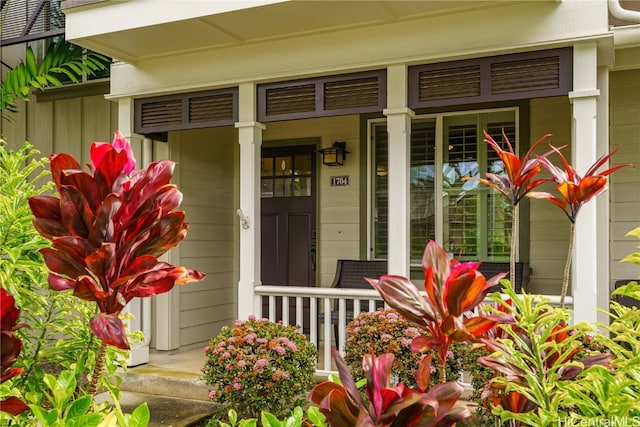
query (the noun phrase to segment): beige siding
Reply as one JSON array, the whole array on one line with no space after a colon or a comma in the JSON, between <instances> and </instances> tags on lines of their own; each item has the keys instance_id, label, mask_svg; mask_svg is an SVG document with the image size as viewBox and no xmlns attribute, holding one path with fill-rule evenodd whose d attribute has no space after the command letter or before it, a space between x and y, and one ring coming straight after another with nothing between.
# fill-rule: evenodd
<instances>
[{"instance_id":1,"label":"beige siding","mask_svg":"<svg viewBox=\"0 0 640 427\"><path fill-rule=\"evenodd\" d=\"M236 252L235 203L236 182L235 173L237 140L235 128L222 128L182 131L169 134L172 157L177 161L175 180L184 196L181 208L186 211L189 232L184 242L177 248L180 264L190 268L194 268L208 274L204 281L180 287L179 303L180 307L179 344L184 347L202 344L217 334L222 326L231 324L235 318L235 292L237 280L234 257Z\"/></svg>"},{"instance_id":2,"label":"beige siding","mask_svg":"<svg viewBox=\"0 0 640 427\"><path fill-rule=\"evenodd\" d=\"M531 273L530 292L554 295L559 295L562 283L563 273L568 251L570 223L560 209L545 200L530 200L530 259ZM549 133L554 134L550 141L556 147L567 145L563 152L566 158L570 159L571 127L571 108L568 98L564 97L536 99L531 101L530 116L530 141L535 141L543 135ZM548 144L544 143L537 149L540 153L548 151ZM550 184L539 188L543 191L550 191ZM556 163L558 159L553 156L552 160Z\"/></svg>"},{"instance_id":3,"label":"beige siding","mask_svg":"<svg viewBox=\"0 0 640 427\"><path fill-rule=\"evenodd\" d=\"M343 166L331 167L322 165L318 156L318 195L317 199L318 225L318 273L317 280L318 286L330 286L334 277L337 259L344 258L358 259L360 247L360 207L365 205L360 200L360 188L365 184L360 182L360 145L359 128L360 124L358 116L344 116L328 118L300 120L285 122L268 123L264 135L265 146L287 140L303 138L317 138L321 141L319 148L329 147L333 141L347 141L347 151L350 151ZM330 177L347 175L351 178L348 186L334 187L330 186Z\"/></svg>"},{"instance_id":4,"label":"beige siding","mask_svg":"<svg viewBox=\"0 0 640 427\"><path fill-rule=\"evenodd\" d=\"M42 101L33 96L29 102L17 101L18 113L5 113L11 120L3 119L0 123L0 132L7 140L12 149L18 148L27 140L40 150L43 156L47 157L53 153L65 152L75 156L82 165L89 163L89 147L93 141L111 141L118 125L116 104L105 99L103 95L93 95L89 96ZM59 93L63 94L64 90L56 89Z\"/></svg>"},{"instance_id":5,"label":"beige siding","mask_svg":"<svg viewBox=\"0 0 640 427\"><path fill-rule=\"evenodd\" d=\"M637 265L629 263L619 263L620 259L629 254L638 250L636 246L640 243L635 237L625 237L626 233L640 226L640 81L640 70L614 71L610 76L610 144L612 150L621 145L620 151L612 158L611 164L632 163L636 164L636 169L624 168L611 175L610 182L610 209L611 214L610 237L611 263L610 267L612 283L616 280L638 278L640 274L640 269Z\"/></svg>"}]
</instances>

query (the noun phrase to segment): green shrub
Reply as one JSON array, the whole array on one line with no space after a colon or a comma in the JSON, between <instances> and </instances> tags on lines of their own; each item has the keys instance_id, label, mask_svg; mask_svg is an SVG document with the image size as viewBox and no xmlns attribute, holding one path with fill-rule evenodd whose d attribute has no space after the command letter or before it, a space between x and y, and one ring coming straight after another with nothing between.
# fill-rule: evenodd
<instances>
[{"instance_id":1,"label":"green shrub","mask_svg":"<svg viewBox=\"0 0 640 427\"><path fill-rule=\"evenodd\" d=\"M210 343L206 349L207 359L204 369L204 379L212 388L210 395L211 399L235 409L242 418L258 417L263 410L269 411L278 417L283 417L296 406L303 405L306 401L306 394L311 388L316 365L317 351L314 345L310 343L298 328L268 321L251 316L248 321L237 321L233 327L225 327Z\"/></svg>"},{"instance_id":2,"label":"green shrub","mask_svg":"<svg viewBox=\"0 0 640 427\"><path fill-rule=\"evenodd\" d=\"M377 355L388 353L395 355L391 374L396 376L398 381L410 387L416 387L416 374L420 360L428 353L413 353L411 347L412 339L421 335L421 331L402 317L393 309L388 308L370 312L362 312L352 321L347 326L344 359L352 374L356 379L365 377L362 368L363 355L373 353ZM455 354L457 345L453 344L447 360L447 381L453 381L458 380L462 366ZM437 375L432 375L431 379L432 383L439 381Z\"/></svg>"},{"instance_id":3,"label":"green shrub","mask_svg":"<svg viewBox=\"0 0 640 427\"><path fill-rule=\"evenodd\" d=\"M29 197L50 193L54 187L50 184L38 185L50 178L46 167L49 161L38 157L40 153L28 141L17 151L9 150L5 141L0 138L0 285L15 297L15 305L21 309L19 322L28 325L14 332L22 341L23 346L18 358L13 366L22 369L22 374L4 383L0 389L0 399L16 394L34 408L51 408L52 385L64 382L64 406L74 398L83 403L88 372L92 371L100 343L89 327L89 320L95 313L95 306L91 303L71 297L70 293L50 290L47 281L47 270L39 250L50 245L33 227L33 217L27 202ZM101 386L109 389L117 400L119 396L118 384L122 380L114 374L126 359L121 351L111 347L106 356L107 377L101 377ZM18 425L31 425L37 422L30 410L12 418L0 410L0 426L14 421Z\"/></svg>"}]
</instances>

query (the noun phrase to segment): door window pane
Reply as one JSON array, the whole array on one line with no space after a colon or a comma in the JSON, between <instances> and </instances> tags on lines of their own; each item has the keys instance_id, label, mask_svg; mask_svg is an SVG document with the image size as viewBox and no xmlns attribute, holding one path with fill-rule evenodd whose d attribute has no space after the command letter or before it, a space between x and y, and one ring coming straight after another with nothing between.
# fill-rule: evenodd
<instances>
[{"instance_id":1,"label":"door window pane","mask_svg":"<svg viewBox=\"0 0 640 427\"><path fill-rule=\"evenodd\" d=\"M292 171L292 161L291 157L287 156L288 157L275 157L275 175L280 176L291 175Z\"/></svg>"},{"instance_id":2,"label":"door window pane","mask_svg":"<svg viewBox=\"0 0 640 427\"><path fill-rule=\"evenodd\" d=\"M274 173L274 160L271 156L266 158L262 158L261 163L261 176L264 177L272 177Z\"/></svg>"},{"instance_id":3,"label":"door window pane","mask_svg":"<svg viewBox=\"0 0 640 427\"><path fill-rule=\"evenodd\" d=\"M263 157L261 161L261 197L308 197L312 196L312 175L313 157L310 153L305 155L268 157Z\"/></svg>"}]
</instances>

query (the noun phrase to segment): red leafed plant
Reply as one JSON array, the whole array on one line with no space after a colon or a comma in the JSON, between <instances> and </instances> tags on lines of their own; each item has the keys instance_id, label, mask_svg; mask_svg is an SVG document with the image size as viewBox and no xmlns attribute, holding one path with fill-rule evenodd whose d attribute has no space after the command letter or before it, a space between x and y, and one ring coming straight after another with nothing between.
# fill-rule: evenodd
<instances>
[{"instance_id":1,"label":"red leafed plant","mask_svg":"<svg viewBox=\"0 0 640 427\"><path fill-rule=\"evenodd\" d=\"M422 266L425 276L424 286L426 297L422 296L415 285L406 277L391 275L386 275L377 279L366 279L378 291L387 304L410 322L427 333L414 338L412 346L415 352L425 349L436 349L438 358L440 382L446 382L446 359L449 348L453 341L463 342L476 339L499 323L509 322L510 316L490 315L468 315L461 321L461 315L477 307L491 290L506 273L499 274L488 280L477 270L480 262L466 262L462 263L455 259L449 260L444 250L435 241L430 241L425 248L422 260Z\"/></svg>"},{"instance_id":2,"label":"red leafed plant","mask_svg":"<svg viewBox=\"0 0 640 427\"><path fill-rule=\"evenodd\" d=\"M15 301L12 295L8 293L5 289L0 288L0 361L0 384L22 373L22 368L10 368L16 360L22 348L22 341L14 335L14 331L26 325L15 325L21 311L15 305ZM28 409L28 406L17 397L12 396L0 401L0 411L8 412L13 415L17 415Z\"/></svg>"},{"instance_id":3,"label":"red leafed plant","mask_svg":"<svg viewBox=\"0 0 640 427\"><path fill-rule=\"evenodd\" d=\"M561 293L561 307L564 307L564 302L568 289L569 280L575 235L575 222L581 207L594 197L606 191L608 175L624 167L630 166L635 167L631 164L623 164L598 172L620 148L620 146L611 152L600 157L586 172L584 176L580 176L563 155L558 148L551 146L551 148L560 158L564 167L564 170L550 162L546 157L538 157L541 164L549 171L556 186L559 196L546 192L533 191L528 193L529 197L547 200L560 208L569 220L571 224L569 250L565 267L563 285Z\"/></svg>"},{"instance_id":4,"label":"red leafed plant","mask_svg":"<svg viewBox=\"0 0 640 427\"><path fill-rule=\"evenodd\" d=\"M360 393L346 365L337 351L332 350L342 384L326 381L314 387L309 396L310 401L318 405L320 410L325 416L328 423L333 427L349 427L353 426L372 427L449 427L472 415L466 407L455 406L464 388L456 382L441 383L429 388L430 378L431 354L423 359L416 374L417 391L400 383L392 387L390 381L393 356L390 352L377 357L372 354L366 354L363 358L363 369L366 379L365 391L366 401Z\"/></svg>"},{"instance_id":5,"label":"red leafed plant","mask_svg":"<svg viewBox=\"0 0 640 427\"><path fill-rule=\"evenodd\" d=\"M154 162L144 169L135 170L136 163L129 142L117 131L113 143L94 142L90 149L91 164L88 172L82 171L79 163L69 153L55 154L50 157L51 174L60 197L42 195L29 198L29 205L35 217L34 224L39 233L52 242L52 247L40 250L51 273L48 278L50 288L60 291L72 290L74 296L96 303L100 311L90 322L91 329L103 342L97 361L95 373L100 373L106 344L129 350L124 327L119 315L127 303L135 297L147 297L167 292L174 286L202 280L205 275L197 271L159 261L158 257L179 244L185 238L188 228L183 211L174 211L181 203L182 195L170 182L175 164L168 160ZM88 392L95 392L96 374Z\"/></svg>"},{"instance_id":6,"label":"red leafed plant","mask_svg":"<svg viewBox=\"0 0 640 427\"><path fill-rule=\"evenodd\" d=\"M546 157L548 153L542 156L534 157L533 152L539 144L552 135L547 134L538 139L520 159L515 152L507 136L503 131L503 141L508 149L504 149L485 131L485 140L498 155L504 166L505 174L486 173L486 178L466 177L462 180L476 180L497 190L507 198L512 206L512 227L510 261L510 283L515 284L515 274L516 248L518 224L518 213L517 204L530 192L536 187L547 181L547 178L535 179L542 168L541 159Z\"/></svg>"}]
</instances>

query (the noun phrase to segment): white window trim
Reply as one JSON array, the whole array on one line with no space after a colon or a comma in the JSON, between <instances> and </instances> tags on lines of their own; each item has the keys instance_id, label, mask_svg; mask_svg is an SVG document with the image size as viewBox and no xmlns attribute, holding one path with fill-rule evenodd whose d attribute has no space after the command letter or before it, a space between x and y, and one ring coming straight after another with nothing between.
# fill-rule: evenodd
<instances>
[{"instance_id":1,"label":"white window trim","mask_svg":"<svg viewBox=\"0 0 640 427\"><path fill-rule=\"evenodd\" d=\"M523 154L520 149L520 108L516 106L507 107L466 110L441 113L419 114L412 118L412 122L422 120L435 119L436 123L435 145L436 149L436 169L441 170L443 160L444 121L445 117L513 111L515 116L515 129L516 139L514 148L519 157ZM386 117L367 120L367 231L367 259L373 259L373 246L375 231L373 200L374 188L374 152L373 148L374 136L372 129L374 125L387 122ZM436 222L435 226L436 240L441 245L444 238L444 230L443 201L441 197L435 197ZM435 194L443 194L443 179L441 173L435 175ZM516 254L519 254L519 239L516 239ZM419 267L419 263L411 262L411 267Z\"/></svg>"}]
</instances>

